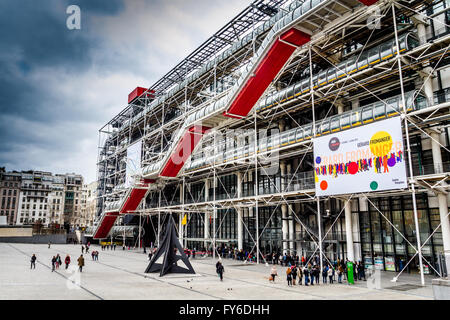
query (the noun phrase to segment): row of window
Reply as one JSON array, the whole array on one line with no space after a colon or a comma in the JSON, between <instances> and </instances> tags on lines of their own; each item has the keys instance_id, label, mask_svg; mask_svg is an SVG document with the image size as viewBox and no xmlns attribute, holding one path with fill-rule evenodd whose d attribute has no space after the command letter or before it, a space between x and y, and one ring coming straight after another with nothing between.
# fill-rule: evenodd
<instances>
[{"instance_id":1,"label":"row of window","mask_svg":"<svg viewBox=\"0 0 450 320\"><path fill-rule=\"evenodd\" d=\"M16 198L11 198L7 197L9 198L2 198L2 202L1 207L3 209L10 209L11 206L11 209L15 209L16 199ZM10 200L12 199L12 201Z\"/></svg>"},{"instance_id":2,"label":"row of window","mask_svg":"<svg viewBox=\"0 0 450 320\"><path fill-rule=\"evenodd\" d=\"M30 209L30 204L22 204L22 209ZM39 204L39 209L42 210L42 209L47 210L47 206L46 203L43 207L42 203L40 206ZM37 208L36 204L33 204L33 209L37 209Z\"/></svg>"},{"instance_id":3,"label":"row of window","mask_svg":"<svg viewBox=\"0 0 450 320\"><path fill-rule=\"evenodd\" d=\"M19 186L19 184L18 183L8 182L4 182L3 185L5 187L13 187L18 188Z\"/></svg>"},{"instance_id":4,"label":"row of window","mask_svg":"<svg viewBox=\"0 0 450 320\"><path fill-rule=\"evenodd\" d=\"M8 189L10 190L4 189L3 192L3 196L13 196L11 195L17 196L17 190L15 189L16 190Z\"/></svg>"},{"instance_id":5,"label":"row of window","mask_svg":"<svg viewBox=\"0 0 450 320\"><path fill-rule=\"evenodd\" d=\"M36 211L32 211L31 213L29 212L24 212L23 211L22 216L28 217L29 215L36 216L38 214L40 216L44 216L44 217L48 214L45 212L39 211L37 214Z\"/></svg>"},{"instance_id":6,"label":"row of window","mask_svg":"<svg viewBox=\"0 0 450 320\"><path fill-rule=\"evenodd\" d=\"M47 200L47 198L42 199L38 199L34 198L33 199L29 198L24 198L26 197L22 198L22 202L39 202L45 203L49 202ZM32 200L34 201L31 201Z\"/></svg>"}]
</instances>

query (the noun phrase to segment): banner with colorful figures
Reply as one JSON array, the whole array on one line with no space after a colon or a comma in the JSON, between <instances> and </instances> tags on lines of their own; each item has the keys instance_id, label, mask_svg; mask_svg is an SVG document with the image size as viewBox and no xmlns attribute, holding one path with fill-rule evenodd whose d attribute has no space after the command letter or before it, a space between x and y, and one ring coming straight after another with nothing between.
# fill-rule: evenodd
<instances>
[{"instance_id":1,"label":"banner with colorful figures","mask_svg":"<svg viewBox=\"0 0 450 320\"><path fill-rule=\"evenodd\" d=\"M407 188L407 182L401 123L400 117L396 117L338 133L315 138L314 143L315 187L316 195L323 196Z\"/></svg>"}]
</instances>

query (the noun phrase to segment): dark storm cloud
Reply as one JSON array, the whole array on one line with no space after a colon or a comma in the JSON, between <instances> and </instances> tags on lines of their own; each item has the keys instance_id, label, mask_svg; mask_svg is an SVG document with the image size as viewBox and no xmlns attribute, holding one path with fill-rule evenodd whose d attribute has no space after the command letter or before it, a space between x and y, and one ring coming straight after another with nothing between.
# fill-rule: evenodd
<instances>
[{"instance_id":1,"label":"dark storm cloud","mask_svg":"<svg viewBox=\"0 0 450 320\"><path fill-rule=\"evenodd\" d=\"M92 67L91 51L99 40L95 34L89 31L92 19L96 16L115 15L123 10L123 0L110 0L106 1L94 0L61 1L57 0L15 0L17 1L0 1L0 165L18 163L16 150L30 148L45 150L50 146L62 152L70 147L70 137L61 136L62 132L55 131L62 118L71 121L82 120L89 121L89 115L72 104L78 101L66 101L58 94L59 87L52 88L48 86L58 74L69 74L76 77ZM71 4L80 5L82 16L82 30L68 30L66 26L66 7Z\"/></svg>"},{"instance_id":2,"label":"dark storm cloud","mask_svg":"<svg viewBox=\"0 0 450 320\"><path fill-rule=\"evenodd\" d=\"M33 119L37 121L43 118L48 119L45 97L40 96L40 84L32 84L27 77L34 69L47 67L56 68L62 66L64 72L79 73L91 67L92 60L90 56L90 51L98 39L92 34L85 30L89 28L89 21L95 14L117 14L123 7L122 1L100 1L86 0L70 1L48 0L42 1L26 0L6 1L0 3L0 109L2 114L14 114ZM68 4L78 4L82 9L82 30L69 31L66 27L66 9Z\"/></svg>"},{"instance_id":3,"label":"dark storm cloud","mask_svg":"<svg viewBox=\"0 0 450 320\"><path fill-rule=\"evenodd\" d=\"M0 166L6 166L8 170L36 169L62 173L67 171L82 173L88 182L94 180L99 128L125 107L128 93L137 86L149 86L198 46L246 5L247 0L212 1L208 0L126 0L0 0ZM78 5L81 10L81 30L68 30L66 26L67 15L66 10L69 5Z\"/></svg>"}]
</instances>

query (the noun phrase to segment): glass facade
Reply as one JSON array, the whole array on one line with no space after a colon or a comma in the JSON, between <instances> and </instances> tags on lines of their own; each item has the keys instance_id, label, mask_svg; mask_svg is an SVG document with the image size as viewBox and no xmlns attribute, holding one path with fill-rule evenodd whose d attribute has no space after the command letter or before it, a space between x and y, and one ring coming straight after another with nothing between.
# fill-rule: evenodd
<instances>
[{"instance_id":1,"label":"glass facade","mask_svg":"<svg viewBox=\"0 0 450 320\"><path fill-rule=\"evenodd\" d=\"M412 200L411 196L376 198L370 200L367 212L359 212L360 221L361 242L362 258L366 265L372 265L376 268L391 271L400 271L412 257L416 254L417 238ZM427 194L417 194L416 198L420 235L420 239L422 246L422 255L429 262L424 262L424 273L433 273L432 267L438 270L437 256L443 250L442 243L442 233L438 230L425 245L424 243L439 224L440 220L438 208L429 208ZM417 254L407 267L407 272L419 272L419 263Z\"/></svg>"}]
</instances>

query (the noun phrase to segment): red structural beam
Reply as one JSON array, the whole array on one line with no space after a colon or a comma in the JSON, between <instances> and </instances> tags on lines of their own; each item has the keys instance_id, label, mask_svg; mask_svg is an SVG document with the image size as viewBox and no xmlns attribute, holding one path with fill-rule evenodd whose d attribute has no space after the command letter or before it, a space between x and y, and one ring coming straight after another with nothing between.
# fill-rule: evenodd
<instances>
[{"instance_id":1,"label":"red structural beam","mask_svg":"<svg viewBox=\"0 0 450 320\"><path fill-rule=\"evenodd\" d=\"M367 6L373 5L375 3L379 1L377 0L357 0Z\"/></svg>"},{"instance_id":2,"label":"red structural beam","mask_svg":"<svg viewBox=\"0 0 450 320\"><path fill-rule=\"evenodd\" d=\"M143 189L133 188L129 195L130 196L126 199L121 211L119 212L122 214L130 213L135 211L145 196L147 189Z\"/></svg>"},{"instance_id":3,"label":"red structural beam","mask_svg":"<svg viewBox=\"0 0 450 320\"><path fill-rule=\"evenodd\" d=\"M102 218L100 226L97 229L93 237L95 239L102 239L107 237L119 214L118 212L110 212L104 214L106 215Z\"/></svg>"},{"instance_id":4,"label":"red structural beam","mask_svg":"<svg viewBox=\"0 0 450 320\"><path fill-rule=\"evenodd\" d=\"M198 143L209 128L209 127L200 126L194 125L188 129L180 140L174 151L171 155L168 161L161 172L160 176L169 177L176 177L186 161L189 157L195 148Z\"/></svg>"},{"instance_id":5,"label":"red structural beam","mask_svg":"<svg viewBox=\"0 0 450 320\"><path fill-rule=\"evenodd\" d=\"M280 71L289 58L298 46L300 46L310 41L310 35L294 28L291 29L282 34L273 44L254 72L254 76L250 77L242 89L236 97L229 108L229 109L224 112L224 115L230 117L245 117L253 107L272 81Z\"/></svg>"}]
</instances>

